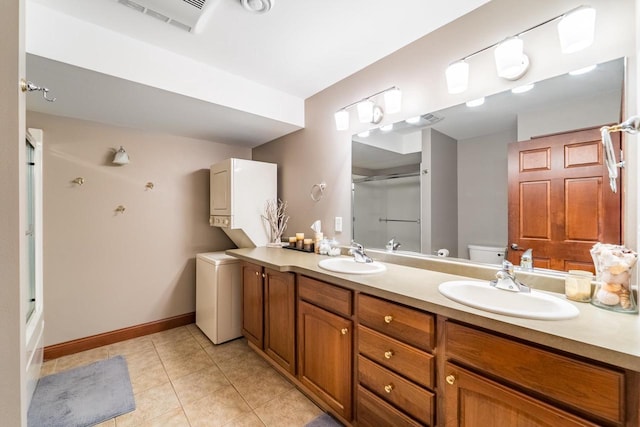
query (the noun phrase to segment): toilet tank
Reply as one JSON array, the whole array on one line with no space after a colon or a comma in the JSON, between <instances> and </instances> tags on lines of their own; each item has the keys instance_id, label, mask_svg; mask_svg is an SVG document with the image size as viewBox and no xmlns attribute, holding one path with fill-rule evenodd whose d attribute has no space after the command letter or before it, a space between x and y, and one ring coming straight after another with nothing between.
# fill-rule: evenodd
<instances>
[{"instance_id":1,"label":"toilet tank","mask_svg":"<svg viewBox=\"0 0 640 427\"><path fill-rule=\"evenodd\" d=\"M502 264L503 260L505 259L506 247L475 245L468 245L470 260L483 263L496 264Z\"/></svg>"}]
</instances>

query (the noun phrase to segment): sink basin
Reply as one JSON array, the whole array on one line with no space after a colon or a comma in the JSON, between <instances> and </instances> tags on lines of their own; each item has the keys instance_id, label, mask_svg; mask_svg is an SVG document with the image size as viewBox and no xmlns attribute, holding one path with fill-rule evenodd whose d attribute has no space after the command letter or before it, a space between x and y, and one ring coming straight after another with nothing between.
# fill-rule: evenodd
<instances>
[{"instance_id":1,"label":"sink basin","mask_svg":"<svg viewBox=\"0 0 640 427\"><path fill-rule=\"evenodd\" d=\"M351 258L331 258L322 260L317 264L322 268L334 272L350 274L372 274L386 271L386 266L383 264L375 261L371 263L364 263L356 262Z\"/></svg>"},{"instance_id":2,"label":"sink basin","mask_svg":"<svg viewBox=\"0 0 640 427\"><path fill-rule=\"evenodd\" d=\"M579 313L578 309L570 303L558 297L538 291L533 290L529 293L512 292L503 290L490 286L488 282L470 281L449 281L439 285L439 292L450 299L465 305L492 312L516 317L546 320L559 320L577 317Z\"/></svg>"}]
</instances>

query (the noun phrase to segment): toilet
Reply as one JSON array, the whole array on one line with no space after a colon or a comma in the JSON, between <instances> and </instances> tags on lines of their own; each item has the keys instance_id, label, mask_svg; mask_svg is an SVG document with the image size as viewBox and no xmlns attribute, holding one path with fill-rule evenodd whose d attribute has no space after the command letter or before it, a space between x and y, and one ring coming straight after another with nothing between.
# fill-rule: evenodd
<instances>
[{"instance_id":1,"label":"toilet","mask_svg":"<svg viewBox=\"0 0 640 427\"><path fill-rule=\"evenodd\" d=\"M506 247L487 246L479 245L468 245L470 260L483 263L496 264L502 264L505 258Z\"/></svg>"}]
</instances>

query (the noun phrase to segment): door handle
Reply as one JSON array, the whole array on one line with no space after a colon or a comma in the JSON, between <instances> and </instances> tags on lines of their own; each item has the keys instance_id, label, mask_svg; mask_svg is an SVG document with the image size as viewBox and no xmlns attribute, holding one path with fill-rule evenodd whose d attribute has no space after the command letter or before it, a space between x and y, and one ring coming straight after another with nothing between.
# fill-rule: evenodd
<instances>
[{"instance_id":1,"label":"door handle","mask_svg":"<svg viewBox=\"0 0 640 427\"><path fill-rule=\"evenodd\" d=\"M517 251L524 251L524 248L520 247L517 243L513 243L510 245L510 249Z\"/></svg>"}]
</instances>

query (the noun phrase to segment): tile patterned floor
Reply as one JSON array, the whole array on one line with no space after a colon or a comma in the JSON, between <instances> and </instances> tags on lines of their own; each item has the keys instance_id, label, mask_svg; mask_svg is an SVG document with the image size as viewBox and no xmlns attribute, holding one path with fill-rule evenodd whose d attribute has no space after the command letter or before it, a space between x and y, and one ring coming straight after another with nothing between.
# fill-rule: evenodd
<instances>
[{"instance_id":1,"label":"tile patterned floor","mask_svg":"<svg viewBox=\"0 0 640 427\"><path fill-rule=\"evenodd\" d=\"M218 426L233 427L300 427L321 414L321 410L259 356L248 347L245 338L214 346L195 324L185 326L44 362L42 376L123 354L127 361L136 403L136 410L100 424L96 427L129 427L133 426L154 427L214 427Z\"/></svg>"}]
</instances>

